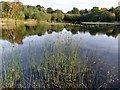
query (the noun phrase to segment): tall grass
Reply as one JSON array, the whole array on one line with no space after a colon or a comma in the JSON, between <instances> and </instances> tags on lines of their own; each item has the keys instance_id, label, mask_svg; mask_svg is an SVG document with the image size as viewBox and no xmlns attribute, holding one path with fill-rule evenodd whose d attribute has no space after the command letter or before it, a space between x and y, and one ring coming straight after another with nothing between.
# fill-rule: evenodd
<instances>
[{"instance_id":1,"label":"tall grass","mask_svg":"<svg viewBox=\"0 0 120 90\"><path fill-rule=\"evenodd\" d=\"M2 88L50 88L55 89L74 88L82 88L80 89L94 88L98 89L103 88L108 88L110 83L111 78L112 80L110 69L108 73L108 71L104 70L104 68L100 68L106 64L102 61L104 60L98 60L95 58L91 58L89 61L89 59L85 54L83 58L81 58L79 51L79 47L75 48L74 45L68 44L66 47L60 46L62 45L57 45L54 47L51 45L43 49L43 58L39 59L39 61L36 61L35 55L34 52L29 53L29 61L30 63L25 66L22 65L21 60L20 52L14 52L16 53L12 55L11 58L7 58L5 59L7 60L3 61L2 84Z\"/></svg>"}]
</instances>

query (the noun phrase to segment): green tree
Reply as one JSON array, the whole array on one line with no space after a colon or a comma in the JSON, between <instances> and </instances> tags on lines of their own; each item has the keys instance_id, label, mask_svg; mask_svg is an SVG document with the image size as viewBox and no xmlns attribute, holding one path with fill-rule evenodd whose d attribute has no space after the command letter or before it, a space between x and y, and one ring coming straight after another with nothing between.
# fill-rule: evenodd
<instances>
[{"instance_id":1,"label":"green tree","mask_svg":"<svg viewBox=\"0 0 120 90\"><path fill-rule=\"evenodd\" d=\"M100 14L100 21L105 22L111 22L115 21L115 14L113 13L111 13L107 11L103 12Z\"/></svg>"},{"instance_id":2,"label":"green tree","mask_svg":"<svg viewBox=\"0 0 120 90\"><path fill-rule=\"evenodd\" d=\"M30 16L29 12L26 11L25 13L24 11L25 19L29 19L30 17Z\"/></svg>"},{"instance_id":3,"label":"green tree","mask_svg":"<svg viewBox=\"0 0 120 90\"><path fill-rule=\"evenodd\" d=\"M99 12L99 7L94 7L90 10L93 12Z\"/></svg>"},{"instance_id":4,"label":"green tree","mask_svg":"<svg viewBox=\"0 0 120 90\"><path fill-rule=\"evenodd\" d=\"M57 20L58 22L62 22L62 20L63 20L65 15L63 13L59 12L57 14Z\"/></svg>"},{"instance_id":5,"label":"green tree","mask_svg":"<svg viewBox=\"0 0 120 90\"><path fill-rule=\"evenodd\" d=\"M74 7L72 11L73 14L80 14L79 9Z\"/></svg>"},{"instance_id":6,"label":"green tree","mask_svg":"<svg viewBox=\"0 0 120 90\"><path fill-rule=\"evenodd\" d=\"M59 12L63 13L63 11L58 9L57 8L54 12L58 13Z\"/></svg>"},{"instance_id":7,"label":"green tree","mask_svg":"<svg viewBox=\"0 0 120 90\"><path fill-rule=\"evenodd\" d=\"M53 19L55 23L57 18L57 13L52 13L51 17L52 21Z\"/></svg>"},{"instance_id":8,"label":"green tree","mask_svg":"<svg viewBox=\"0 0 120 90\"><path fill-rule=\"evenodd\" d=\"M44 7L40 5L37 5L36 8L40 11L46 13L46 11Z\"/></svg>"},{"instance_id":9,"label":"green tree","mask_svg":"<svg viewBox=\"0 0 120 90\"><path fill-rule=\"evenodd\" d=\"M112 7L109 9L109 13L110 12L114 13L115 9L116 8Z\"/></svg>"},{"instance_id":10,"label":"green tree","mask_svg":"<svg viewBox=\"0 0 120 90\"><path fill-rule=\"evenodd\" d=\"M73 10L67 12L67 14L80 14L80 12L78 8L74 7Z\"/></svg>"},{"instance_id":11,"label":"green tree","mask_svg":"<svg viewBox=\"0 0 120 90\"><path fill-rule=\"evenodd\" d=\"M114 12L116 17L116 21L120 21L120 7L116 7L118 8L114 9Z\"/></svg>"},{"instance_id":12,"label":"green tree","mask_svg":"<svg viewBox=\"0 0 120 90\"><path fill-rule=\"evenodd\" d=\"M47 9L47 13L50 13L50 15L53 11L54 10L50 7L48 8Z\"/></svg>"},{"instance_id":13,"label":"green tree","mask_svg":"<svg viewBox=\"0 0 120 90\"><path fill-rule=\"evenodd\" d=\"M64 20L67 21L74 22L79 20L80 16L79 14L66 14Z\"/></svg>"},{"instance_id":14,"label":"green tree","mask_svg":"<svg viewBox=\"0 0 120 90\"><path fill-rule=\"evenodd\" d=\"M32 19L35 19L40 20L41 18L40 14L36 12L37 13L33 13L32 15Z\"/></svg>"},{"instance_id":15,"label":"green tree","mask_svg":"<svg viewBox=\"0 0 120 90\"><path fill-rule=\"evenodd\" d=\"M24 14L22 11L19 11L17 16L16 19L21 19L19 20L24 19L25 19L25 15Z\"/></svg>"},{"instance_id":16,"label":"green tree","mask_svg":"<svg viewBox=\"0 0 120 90\"><path fill-rule=\"evenodd\" d=\"M8 13L10 9L10 3L8 2L0 2L0 3L2 6L2 11L1 9L2 13L2 17L8 17L9 13Z\"/></svg>"},{"instance_id":17,"label":"green tree","mask_svg":"<svg viewBox=\"0 0 120 90\"><path fill-rule=\"evenodd\" d=\"M19 10L19 3L15 2L11 2L10 4L10 8L8 14L9 12L9 17L12 18L16 18Z\"/></svg>"},{"instance_id":18,"label":"green tree","mask_svg":"<svg viewBox=\"0 0 120 90\"><path fill-rule=\"evenodd\" d=\"M45 19L47 22L51 22L51 14L45 14Z\"/></svg>"},{"instance_id":19,"label":"green tree","mask_svg":"<svg viewBox=\"0 0 120 90\"><path fill-rule=\"evenodd\" d=\"M41 7L40 11L46 13L46 11L44 7Z\"/></svg>"},{"instance_id":20,"label":"green tree","mask_svg":"<svg viewBox=\"0 0 120 90\"><path fill-rule=\"evenodd\" d=\"M67 14L72 14L72 11L68 11Z\"/></svg>"},{"instance_id":21,"label":"green tree","mask_svg":"<svg viewBox=\"0 0 120 90\"><path fill-rule=\"evenodd\" d=\"M91 22L95 22L99 21L100 16L99 18L99 12L91 12L91 13L83 15L80 17L80 21Z\"/></svg>"},{"instance_id":22,"label":"green tree","mask_svg":"<svg viewBox=\"0 0 120 90\"><path fill-rule=\"evenodd\" d=\"M90 12L86 9L82 9L84 10L80 10L80 14L82 15L87 14Z\"/></svg>"}]
</instances>

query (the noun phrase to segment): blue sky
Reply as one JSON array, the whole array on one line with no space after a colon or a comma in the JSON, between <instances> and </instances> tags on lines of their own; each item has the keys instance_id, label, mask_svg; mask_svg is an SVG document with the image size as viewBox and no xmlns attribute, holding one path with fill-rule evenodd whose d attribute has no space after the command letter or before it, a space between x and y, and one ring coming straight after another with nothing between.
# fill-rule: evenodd
<instances>
[{"instance_id":1,"label":"blue sky","mask_svg":"<svg viewBox=\"0 0 120 90\"><path fill-rule=\"evenodd\" d=\"M97 6L101 8L101 7L105 7L109 9L111 7L117 7L118 5L118 3L120 0L19 0L24 3L22 4L32 5L37 6L35 5L40 5L46 7L44 8L52 7L54 10L57 9L63 10L64 12L68 12L66 11L73 9L71 8L76 7L80 9L86 9L84 8L90 9L95 6ZM1 1L8 1L8 0L0 0ZM13 1L14 0L10 0L9 1Z\"/></svg>"}]
</instances>

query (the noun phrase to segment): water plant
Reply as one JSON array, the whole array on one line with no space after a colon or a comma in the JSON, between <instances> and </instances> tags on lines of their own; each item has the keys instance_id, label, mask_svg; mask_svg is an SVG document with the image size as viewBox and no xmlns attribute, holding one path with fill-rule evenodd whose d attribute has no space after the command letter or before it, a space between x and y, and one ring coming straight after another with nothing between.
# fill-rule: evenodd
<instances>
[{"instance_id":1,"label":"water plant","mask_svg":"<svg viewBox=\"0 0 120 90\"><path fill-rule=\"evenodd\" d=\"M81 56L79 52L78 54L79 49L77 48L76 48L70 44L65 44L68 46L64 47L57 43L56 46L52 47L54 46L50 44L50 46L44 48L43 51L43 57L37 61L36 60L34 52L29 51L29 63L24 66L22 65L21 61L21 57L20 52L18 52L12 51L16 53L16 57L15 54L11 55L11 58L7 58L5 59L7 60L3 61L2 84L2 88L49 88L56 89L75 88L79 88L83 89L92 88L105 88L109 87L110 81L112 79L110 69L109 71L103 70L105 69L101 67L106 64L105 63L103 60L96 60L96 58L88 58L87 55L84 55L81 59Z\"/></svg>"}]
</instances>

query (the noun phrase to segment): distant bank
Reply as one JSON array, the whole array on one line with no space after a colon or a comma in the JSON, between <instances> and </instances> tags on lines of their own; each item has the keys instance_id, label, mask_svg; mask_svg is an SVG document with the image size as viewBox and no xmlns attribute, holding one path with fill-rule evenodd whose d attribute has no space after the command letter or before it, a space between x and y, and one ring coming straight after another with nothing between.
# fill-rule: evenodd
<instances>
[{"instance_id":1,"label":"distant bank","mask_svg":"<svg viewBox=\"0 0 120 90\"><path fill-rule=\"evenodd\" d=\"M64 25L79 25L77 26L86 25L97 25L112 26L120 26L120 22L79 22L75 23L65 22L53 22L49 23L51 22L42 21L38 21L34 19L21 20L17 20L5 18L0 18L0 27L1 25L0 29L11 29L17 27L19 27L21 25L26 25L33 26L38 24L42 22L43 23L47 23L53 25L63 24Z\"/></svg>"},{"instance_id":2,"label":"distant bank","mask_svg":"<svg viewBox=\"0 0 120 90\"><path fill-rule=\"evenodd\" d=\"M92 25L111 25L120 26L120 22L81 22L81 24Z\"/></svg>"}]
</instances>

